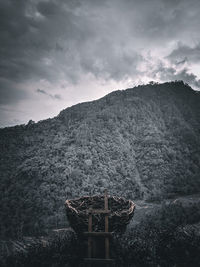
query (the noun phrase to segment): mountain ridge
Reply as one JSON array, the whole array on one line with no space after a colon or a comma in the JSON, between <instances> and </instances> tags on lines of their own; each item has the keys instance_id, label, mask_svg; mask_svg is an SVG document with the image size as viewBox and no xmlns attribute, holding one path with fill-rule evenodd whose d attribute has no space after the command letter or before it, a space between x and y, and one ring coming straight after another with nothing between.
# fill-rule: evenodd
<instances>
[{"instance_id":1,"label":"mountain ridge","mask_svg":"<svg viewBox=\"0 0 200 267\"><path fill-rule=\"evenodd\" d=\"M1 235L12 236L22 233L36 233L47 227L54 227L66 224L66 220L63 206L65 199L87 194L102 193L106 186L111 194L123 196L131 199L160 200L178 195L184 195L199 193L200 189L200 155L199 151L200 139L200 124L199 120L200 108L200 95L181 81L160 84L150 84L129 89L115 91L97 100L78 104L61 111L56 117L38 122L25 125L0 129L1 163L0 161L1 187L1 209L0 217L2 218ZM9 224L7 230L5 224Z\"/></svg>"}]
</instances>

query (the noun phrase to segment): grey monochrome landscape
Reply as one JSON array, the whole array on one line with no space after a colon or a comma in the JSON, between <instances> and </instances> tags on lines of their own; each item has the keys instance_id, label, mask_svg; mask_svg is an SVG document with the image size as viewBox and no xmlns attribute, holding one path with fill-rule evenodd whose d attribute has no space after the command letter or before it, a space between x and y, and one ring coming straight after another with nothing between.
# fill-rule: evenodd
<instances>
[{"instance_id":1,"label":"grey monochrome landscape","mask_svg":"<svg viewBox=\"0 0 200 267\"><path fill-rule=\"evenodd\" d=\"M200 40L199 31L200 15L200 2L196 0L189 1L183 0L168 1L160 0L107 0L101 1L79 0L19 0L3 0L0 4L0 30L1 34L0 63L0 240L0 265L4 267L37 267L41 266L62 267L82 267L87 248L87 240L77 231L77 227L66 213L65 201L86 196L103 195L106 188L110 197L121 197L136 204L133 216L123 232L114 231L110 246L110 255L115 261L115 266L120 267L144 266L175 267L199 267L200 255L200 80L199 64ZM112 213L111 199L107 202ZM82 201L79 208L85 205Z\"/></svg>"}]
</instances>

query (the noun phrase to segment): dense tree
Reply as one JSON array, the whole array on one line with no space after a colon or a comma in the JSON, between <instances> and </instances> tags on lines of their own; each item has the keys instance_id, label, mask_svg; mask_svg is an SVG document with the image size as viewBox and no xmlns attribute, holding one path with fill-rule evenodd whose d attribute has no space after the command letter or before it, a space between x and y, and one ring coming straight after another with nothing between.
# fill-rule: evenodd
<instances>
[{"instance_id":1,"label":"dense tree","mask_svg":"<svg viewBox=\"0 0 200 267\"><path fill-rule=\"evenodd\" d=\"M48 228L62 226L66 224L64 209L64 203L66 199L76 197L87 194L102 193L105 187L113 194L133 199L158 200L184 194L196 193L200 191L200 148L200 95L181 81L161 84L150 84L112 93L96 101L79 104L61 111L57 117L36 123L0 129L0 174L1 178L0 195L0 205L1 235L5 237L12 236L20 236L24 234L39 234Z\"/></svg>"}]
</instances>

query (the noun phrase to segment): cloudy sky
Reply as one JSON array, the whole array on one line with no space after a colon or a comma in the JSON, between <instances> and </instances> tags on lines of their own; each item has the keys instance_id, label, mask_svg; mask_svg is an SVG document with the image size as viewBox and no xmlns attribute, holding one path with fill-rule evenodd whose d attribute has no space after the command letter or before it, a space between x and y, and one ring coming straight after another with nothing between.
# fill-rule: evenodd
<instances>
[{"instance_id":1,"label":"cloudy sky","mask_svg":"<svg viewBox=\"0 0 200 267\"><path fill-rule=\"evenodd\" d=\"M0 0L0 29L1 33L0 42L0 127L26 123L31 119L35 121L55 116L63 109L74 104L99 98L114 90L123 89L154 80L161 82L180 79L190 84L194 89L199 90L200 86L200 4L200 0Z\"/></svg>"}]
</instances>

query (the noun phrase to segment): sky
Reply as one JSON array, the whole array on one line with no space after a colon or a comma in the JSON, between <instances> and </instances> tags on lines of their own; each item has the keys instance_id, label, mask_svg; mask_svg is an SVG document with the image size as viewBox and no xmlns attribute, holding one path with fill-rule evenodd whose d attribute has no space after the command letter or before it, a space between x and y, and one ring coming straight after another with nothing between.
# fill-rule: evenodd
<instances>
[{"instance_id":1,"label":"sky","mask_svg":"<svg viewBox=\"0 0 200 267\"><path fill-rule=\"evenodd\" d=\"M25 124L30 120L38 121L56 116L61 110L78 103L97 99L115 90L124 89L140 84L145 84L150 81L161 82L173 80L182 80L190 85L194 90L200 90L200 0L194 0L46 0L0 0L0 7L0 127L12 126L18 124Z\"/></svg>"}]
</instances>

